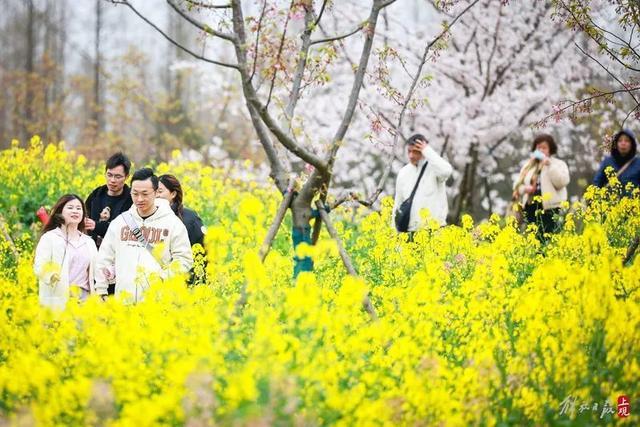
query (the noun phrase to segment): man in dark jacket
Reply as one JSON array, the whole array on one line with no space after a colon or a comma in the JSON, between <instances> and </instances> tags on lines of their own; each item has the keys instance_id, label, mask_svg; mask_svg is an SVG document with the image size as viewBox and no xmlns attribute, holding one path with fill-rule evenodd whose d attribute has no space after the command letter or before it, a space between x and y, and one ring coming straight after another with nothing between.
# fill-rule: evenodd
<instances>
[{"instance_id":1,"label":"man in dark jacket","mask_svg":"<svg viewBox=\"0 0 640 427\"><path fill-rule=\"evenodd\" d=\"M105 170L106 184L95 189L89 196L86 201L87 217L85 220L85 228L89 234L94 240L98 248L102 241L112 220L132 206L132 200L129 187L125 183L130 171L131 163L127 156L119 152L110 157L106 163ZM109 293L113 295L114 285L109 286Z\"/></svg>"},{"instance_id":2,"label":"man in dark jacket","mask_svg":"<svg viewBox=\"0 0 640 427\"><path fill-rule=\"evenodd\" d=\"M594 179L594 185L601 187L608 185L609 181L605 171L608 167L612 167L624 189L629 182L636 187L640 187L640 159L636 158L637 148L637 144L634 134L629 130L625 129L618 132L613 139L611 149L611 155L605 158L602 162Z\"/></svg>"}]
</instances>

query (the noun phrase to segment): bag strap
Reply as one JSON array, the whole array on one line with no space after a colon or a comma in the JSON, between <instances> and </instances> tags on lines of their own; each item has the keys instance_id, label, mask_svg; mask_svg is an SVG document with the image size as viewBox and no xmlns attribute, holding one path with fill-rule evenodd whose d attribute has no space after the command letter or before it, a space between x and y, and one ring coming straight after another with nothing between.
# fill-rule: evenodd
<instances>
[{"instance_id":1,"label":"bag strap","mask_svg":"<svg viewBox=\"0 0 640 427\"><path fill-rule=\"evenodd\" d=\"M140 243L153 255L153 247L145 238L143 234L134 219L130 211L126 211L121 214L127 225L130 229L133 234Z\"/></svg>"},{"instance_id":2,"label":"bag strap","mask_svg":"<svg viewBox=\"0 0 640 427\"><path fill-rule=\"evenodd\" d=\"M619 177L636 159L635 155L634 157L627 162L617 171L616 176Z\"/></svg>"},{"instance_id":3,"label":"bag strap","mask_svg":"<svg viewBox=\"0 0 640 427\"><path fill-rule=\"evenodd\" d=\"M422 168L414 187L410 196L407 200L412 200L414 197L421 179L428 163L428 161L425 161L425 163Z\"/></svg>"}]
</instances>

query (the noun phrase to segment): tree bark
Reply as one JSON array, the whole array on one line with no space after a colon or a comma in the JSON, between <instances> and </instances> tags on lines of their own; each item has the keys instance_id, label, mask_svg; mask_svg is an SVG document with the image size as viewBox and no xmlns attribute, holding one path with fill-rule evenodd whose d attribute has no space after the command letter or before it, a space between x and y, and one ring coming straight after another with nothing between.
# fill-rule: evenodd
<instances>
[{"instance_id":1,"label":"tree bark","mask_svg":"<svg viewBox=\"0 0 640 427\"><path fill-rule=\"evenodd\" d=\"M96 0L95 10L96 14L94 37L94 46L93 93L94 103L92 111L92 118L95 128L95 135L97 139L100 133L104 131L104 112L101 91L101 54L100 47L102 24L103 22L101 0Z\"/></svg>"}]
</instances>

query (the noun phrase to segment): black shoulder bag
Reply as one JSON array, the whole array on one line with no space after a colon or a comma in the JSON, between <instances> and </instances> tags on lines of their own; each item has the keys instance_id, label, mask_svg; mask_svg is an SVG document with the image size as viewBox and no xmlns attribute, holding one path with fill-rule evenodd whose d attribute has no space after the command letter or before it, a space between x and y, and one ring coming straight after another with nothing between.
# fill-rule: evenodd
<instances>
[{"instance_id":1,"label":"black shoulder bag","mask_svg":"<svg viewBox=\"0 0 640 427\"><path fill-rule=\"evenodd\" d=\"M413 189L411 194L409 198L403 201L395 213L395 222L396 228L398 232L408 232L408 228L410 220L410 216L412 205L413 199L417 190L419 183L428 163L427 161L423 166Z\"/></svg>"}]
</instances>

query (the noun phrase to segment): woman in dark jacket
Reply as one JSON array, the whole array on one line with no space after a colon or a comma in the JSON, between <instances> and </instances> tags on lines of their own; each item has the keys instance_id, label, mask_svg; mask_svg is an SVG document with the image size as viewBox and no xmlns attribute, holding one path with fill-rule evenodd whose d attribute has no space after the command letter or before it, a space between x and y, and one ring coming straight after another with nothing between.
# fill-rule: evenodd
<instances>
[{"instance_id":1,"label":"woman in dark jacket","mask_svg":"<svg viewBox=\"0 0 640 427\"><path fill-rule=\"evenodd\" d=\"M608 167L612 167L624 189L628 183L632 183L636 187L640 187L640 159L636 158L637 146L636 139L630 130L625 129L617 133L613 139L611 149L611 155L605 158L602 162L594 179L594 184L599 187L603 187L609 184L609 180L605 171Z\"/></svg>"},{"instance_id":2,"label":"woman in dark jacket","mask_svg":"<svg viewBox=\"0 0 640 427\"><path fill-rule=\"evenodd\" d=\"M166 174L159 177L159 184L157 192L157 196L165 199L169 201L172 208L175 213L183 222L188 231L188 235L191 245L199 244L204 246L204 227L202 221L195 211L183 207L183 193L181 185L174 175Z\"/></svg>"}]
</instances>

